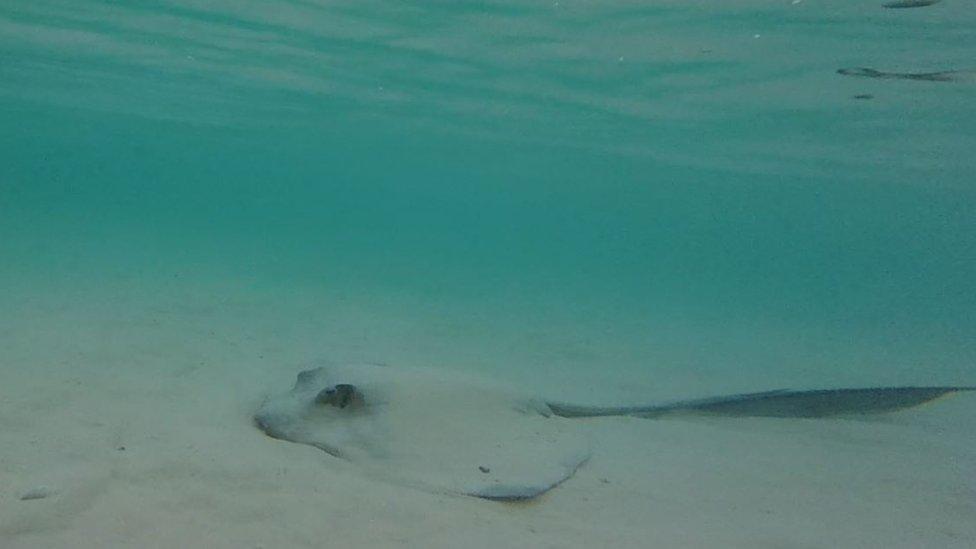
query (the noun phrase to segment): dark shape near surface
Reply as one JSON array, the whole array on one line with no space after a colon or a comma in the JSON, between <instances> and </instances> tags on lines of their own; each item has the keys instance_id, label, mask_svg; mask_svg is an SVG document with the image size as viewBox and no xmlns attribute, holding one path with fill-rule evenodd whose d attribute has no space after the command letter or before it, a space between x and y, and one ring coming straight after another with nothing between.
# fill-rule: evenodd
<instances>
[{"instance_id":1,"label":"dark shape near surface","mask_svg":"<svg viewBox=\"0 0 976 549\"><path fill-rule=\"evenodd\" d=\"M837 73L842 75L874 78L879 79L894 79L924 81L949 82L957 80L957 75L959 71L948 71L921 73L911 73L885 72L870 68L858 67L853 68L842 68L837 70Z\"/></svg>"},{"instance_id":2,"label":"dark shape near surface","mask_svg":"<svg viewBox=\"0 0 976 549\"><path fill-rule=\"evenodd\" d=\"M564 404L550 403L549 407L556 416L566 417L632 416L646 418L657 418L673 415L703 415L745 417L816 418L837 416L887 413L914 407L951 393L976 390L976 387L884 387L880 388L862 388L807 390L779 390L723 396L658 405L627 407L592 407Z\"/></svg>"},{"instance_id":3,"label":"dark shape near surface","mask_svg":"<svg viewBox=\"0 0 976 549\"><path fill-rule=\"evenodd\" d=\"M897 0L881 4L885 8L896 9L913 8L930 6L941 1L939 0Z\"/></svg>"}]
</instances>

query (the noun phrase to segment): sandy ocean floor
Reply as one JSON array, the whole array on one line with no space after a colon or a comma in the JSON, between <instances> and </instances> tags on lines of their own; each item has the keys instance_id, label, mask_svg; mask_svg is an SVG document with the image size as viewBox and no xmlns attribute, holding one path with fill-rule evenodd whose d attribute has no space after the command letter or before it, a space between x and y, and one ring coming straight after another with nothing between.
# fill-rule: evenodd
<instances>
[{"instance_id":1,"label":"sandy ocean floor","mask_svg":"<svg viewBox=\"0 0 976 549\"><path fill-rule=\"evenodd\" d=\"M207 285L174 278L105 280L102 286L38 287L38 278L4 297L0 334L2 384L0 394L0 540L4 548L91 547L674 547L826 548L835 547L972 547L976 541L976 443L971 435L976 399L961 395L908 412L872 420L692 419L657 421L615 417L581 422L596 449L594 457L568 482L531 504L508 504L421 491L367 478L352 465L315 449L267 438L251 424L250 415L268 393L287 388L304 361L331 353L336 360L378 358L414 365L436 360L435 367L481 369L498 376L486 359L476 360L478 337L433 337L450 330L449 315L420 314L410 317L392 301L319 295L333 307L315 307L308 295L286 290L259 291L228 280ZM656 400L667 390L647 375L609 367L601 384L590 384L591 400L633 397L643 387ZM507 352L510 361L565 360L564 348L540 344ZM541 380L539 372L511 379L557 395L586 396ZM694 383L671 380L677 392ZM472 428L478 428L477 410L469 410Z\"/></svg>"},{"instance_id":2,"label":"sandy ocean floor","mask_svg":"<svg viewBox=\"0 0 976 549\"><path fill-rule=\"evenodd\" d=\"M173 548L675 548L976 548L976 393L963 394L898 414L870 419L598 419L578 421L595 452L574 477L532 503L506 504L387 483L315 448L270 439L251 423L265 397L288 388L311 360L361 361L472 372L549 399L590 404L635 404L767 390L910 385L976 385L976 154L975 9L966 0L946 0L915 9L887 9L881 0L493 0L479 1L325 0L6 1L0 3L0 549ZM479 429L477 407L449 411Z\"/></svg>"}]
</instances>

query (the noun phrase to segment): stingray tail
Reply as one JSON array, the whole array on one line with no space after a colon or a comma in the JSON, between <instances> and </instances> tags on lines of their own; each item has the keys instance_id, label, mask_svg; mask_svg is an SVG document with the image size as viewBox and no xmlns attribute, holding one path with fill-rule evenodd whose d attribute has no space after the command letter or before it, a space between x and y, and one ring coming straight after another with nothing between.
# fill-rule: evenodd
<instances>
[{"instance_id":1,"label":"stingray tail","mask_svg":"<svg viewBox=\"0 0 976 549\"><path fill-rule=\"evenodd\" d=\"M786 389L762 392L730 395L644 406L604 407L578 405L563 403L547 403L554 415L571 418L614 416L628 416L646 418L655 418L670 415L704 415L750 417L797 417L802 418L873 414L893 412L917 406L949 394L976 390L976 386L946 386L942 387L891 387L828 389L799 391Z\"/></svg>"}]
</instances>

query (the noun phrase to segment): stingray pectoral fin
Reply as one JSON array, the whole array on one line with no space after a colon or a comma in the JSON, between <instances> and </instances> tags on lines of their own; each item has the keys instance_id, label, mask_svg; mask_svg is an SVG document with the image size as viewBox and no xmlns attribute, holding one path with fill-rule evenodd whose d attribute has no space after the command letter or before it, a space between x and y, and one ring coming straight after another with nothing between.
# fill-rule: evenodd
<instances>
[{"instance_id":1,"label":"stingray pectoral fin","mask_svg":"<svg viewBox=\"0 0 976 549\"><path fill-rule=\"evenodd\" d=\"M465 495L496 501L509 502L520 502L534 499L555 488L573 476L579 468L583 466L591 456L587 450L563 461L563 469L556 474L524 481L510 482L487 482L483 485L467 490Z\"/></svg>"},{"instance_id":2,"label":"stingray pectoral fin","mask_svg":"<svg viewBox=\"0 0 976 549\"><path fill-rule=\"evenodd\" d=\"M565 417L629 416L652 418L670 415L707 415L739 417L789 417L804 418L886 413L914 407L952 393L976 390L976 387L894 387L809 390L780 390L732 395L676 402L662 405L627 407L592 407L561 404L549 404L554 414Z\"/></svg>"}]
</instances>

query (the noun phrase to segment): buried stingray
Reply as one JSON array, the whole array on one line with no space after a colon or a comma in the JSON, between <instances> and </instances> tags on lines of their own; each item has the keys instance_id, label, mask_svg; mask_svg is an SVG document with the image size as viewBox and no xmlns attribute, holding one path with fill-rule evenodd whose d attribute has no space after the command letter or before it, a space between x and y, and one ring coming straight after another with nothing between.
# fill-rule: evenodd
<instances>
[{"instance_id":1,"label":"buried stingray","mask_svg":"<svg viewBox=\"0 0 976 549\"><path fill-rule=\"evenodd\" d=\"M976 387L901 387L796 391L787 390L752 393L644 406L600 407L547 402L453 372L422 369L405 369L369 364L319 367L301 372L292 390L267 400L253 416L258 427L271 437L309 445L354 463L372 476L430 491L468 495L492 500L509 501L527 500L543 494L569 478L590 457L590 449L583 435L573 426L574 418L617 416L656 418L678 415L702 415L801 418L883 413L912 407L953 392L976 390Z\"/></svg>"}]
</instances>

